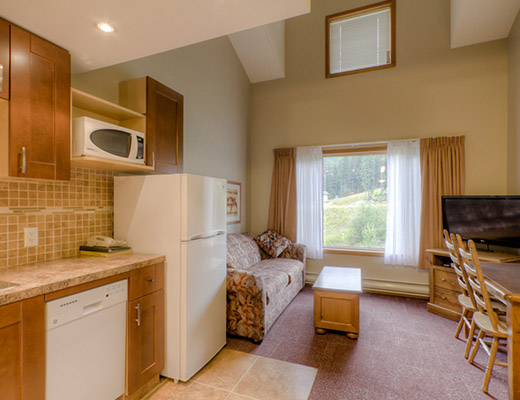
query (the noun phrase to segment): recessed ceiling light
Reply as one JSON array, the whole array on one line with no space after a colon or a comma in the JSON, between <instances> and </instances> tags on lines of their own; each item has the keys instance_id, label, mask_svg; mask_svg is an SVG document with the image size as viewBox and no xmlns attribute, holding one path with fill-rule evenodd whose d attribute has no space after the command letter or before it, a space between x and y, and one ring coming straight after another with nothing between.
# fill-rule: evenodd
<instances>
[{"instance_id":1,"label":"recessed ceiling light","mask_svg":"<svg viewBox=\"0 0 520 400\"><path fill-rule=\"evenodd\" d=\"M101 30L104 32L111 33L115 31L115 28L111 25L107 23L98 23L96 26Z\"/></svg>"}]
</instances>

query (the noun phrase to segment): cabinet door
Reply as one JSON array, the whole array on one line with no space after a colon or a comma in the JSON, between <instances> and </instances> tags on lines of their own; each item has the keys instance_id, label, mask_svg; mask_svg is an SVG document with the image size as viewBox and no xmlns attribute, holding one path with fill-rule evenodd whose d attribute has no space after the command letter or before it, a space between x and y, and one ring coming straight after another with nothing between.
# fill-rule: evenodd
<instances>
[{"instance_id":1,"label":"cabinet door","mask_svg":"<svg viewBox=\"0 0 520 400\"><path fill-rule=\"evenodd\" d=\"M10 23L0 18L0 98L9 99L10 56Z\"/></svg>"},{"instance_id":2,"label":"cabinet door","mask_svg":"<svg viewBox=\"0 0 520 400\"><path fill-rule=\"evenodd\" d=\"M183 96L175 91L147 76L146 132L147 164L155 167L156 172L169 173L177 173L182 172L183 150Z\"/></svg>"},{"instance_id":3,"label":"cabinet door","mask_svg":"<svg viewBox=\"0 0 520 400\"><path fill-rule=\"evenodd\" d=\"M70 173L70 53L20 28L13 25L11 29L11 63L9 161L9 176L69 180Z\"/></svg>"},{"instance_id":4,"label":"cabinet door","mask_svg":"<svg viewBox=\"0 0 520 400\"><path fill-rule=\"evenodd\" d=\"M128 340L127 344L128 348L127 352L128 362L127 371L126 394L130 395L155 376L159 374L164 367L164 291L160 290L135 300L129 303L128 314Z\"/></svg>"},{"instance_id":5,"label":"cabinet door","mask_svg":"<svg viewBox=\"0 0 520 400\"><path fill-rule=\"evenodd\" d=\"M17 400L21 399L22 361L22 326L21 303L19 302L0 307L0 388L2 388L2 398L9 400Z\"/></svg>"},{"instance_id":6,"label":"cabinet door","mask_svg":"<svg viewBox=\"0 0 520 400\"><path fill-rule=\"evenodd\" d=\"M7 400L43 400L45 396L45 336L44 305L43 296L33 298L0 307L0 378L1 398Z\"/></svg>"}]
</instances>

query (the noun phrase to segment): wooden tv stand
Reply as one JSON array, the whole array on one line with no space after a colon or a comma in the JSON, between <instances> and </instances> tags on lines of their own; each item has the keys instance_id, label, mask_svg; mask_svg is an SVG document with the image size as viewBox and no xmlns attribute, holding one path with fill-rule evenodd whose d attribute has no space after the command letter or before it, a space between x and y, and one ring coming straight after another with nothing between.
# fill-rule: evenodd
<instances>
[{"instance_id":1,"label":"wooden tv stand","mask_svg":"<svg viewBox=\"0 0 520 400\"><path fill-rule=\"evenodd\" d=\"M451 261L448 250L443 248L438 249L427 249L429 261L430 280L429 285L429 302L426 307L428 311L453 320L458 321L460 318L462 308L458 302L457 298L461 291L457 281L456 273L450 265ZM499 263L511 263L520 261L520 256L513 254L482 251L478 250L479 261Z\"/></svg>"}]
</instances>

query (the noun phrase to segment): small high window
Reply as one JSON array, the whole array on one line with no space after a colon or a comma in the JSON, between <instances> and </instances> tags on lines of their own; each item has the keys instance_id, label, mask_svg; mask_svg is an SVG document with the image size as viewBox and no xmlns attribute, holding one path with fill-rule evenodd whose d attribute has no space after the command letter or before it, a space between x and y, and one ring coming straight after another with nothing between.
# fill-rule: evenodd
<instances>
[{"instance_id":1,"label":"small high window","mask_svg":"<svg viewBox=\"0 0 520 400\"><path fill-rule=\"evenodd\" d=\"M352 10L326 16L326 78L395 66L395 0L391 0Z\"/></svg>"}]
</instances>

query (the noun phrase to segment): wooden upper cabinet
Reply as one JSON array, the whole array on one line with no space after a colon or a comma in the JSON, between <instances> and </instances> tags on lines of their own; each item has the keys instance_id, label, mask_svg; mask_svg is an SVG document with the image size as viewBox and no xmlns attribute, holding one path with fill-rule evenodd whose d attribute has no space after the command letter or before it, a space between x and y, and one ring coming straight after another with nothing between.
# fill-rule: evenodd
<instances>
[{"instance_id":1,"label":"wooden upper cabinet","mask_svg":"<svg viewBox=\"0 0 520 400\"><path fill-rule=\"evenodd\" d=\"M11 54L9 158L9 176L64 180L69 180L70 174L70 54L65 50L19 27L11 25Z\"/></svg>"},{"instance_id":2,"label":"wooden upper cabinet","mask_svg":"<svg viewBox=\"0 0 520 400\"><path fill-rule=\"evenodd\" d=\"M10 57L10 23L0 18L0 98L8 99L9 97Z\"/></svg>"},{"instance_id":3,"label":"wooden upper cabinet","mask_svg":"<svg viewBox=\"0 0 520 400\"><path fill-rule=\"evenodd\" d=\"M120 105L146 114L145 130L146 164L154 167L156 172L167 173L182 173L183 155L183 95L157 81L150 77L146 77L120 83Z\"/></svg>"}]
</instances>

